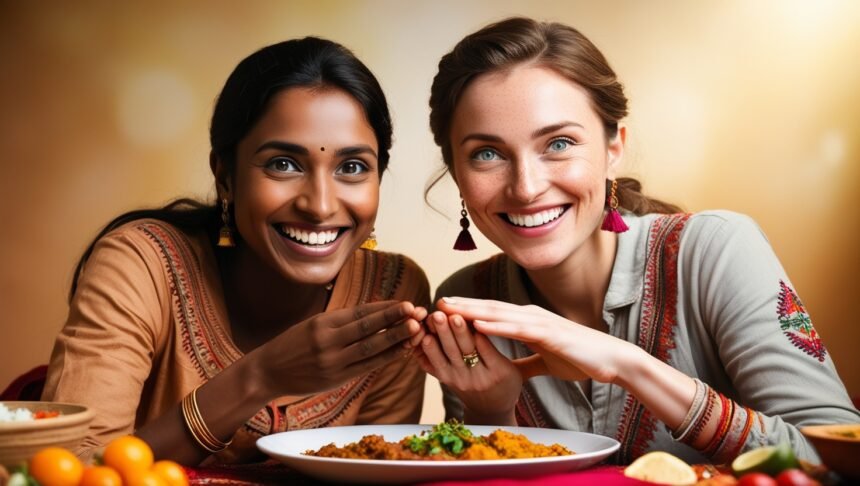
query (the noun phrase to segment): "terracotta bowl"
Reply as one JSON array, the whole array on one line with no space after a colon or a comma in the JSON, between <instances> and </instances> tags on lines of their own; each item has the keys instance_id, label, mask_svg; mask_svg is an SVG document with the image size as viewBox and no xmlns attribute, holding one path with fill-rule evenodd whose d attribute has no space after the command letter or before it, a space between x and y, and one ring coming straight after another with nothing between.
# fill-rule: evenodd
<instances>
[{"instance_id":1,"label":"terracotta bowl","mask_svg":"<svg viewBox=\"0 0 860 486\"><path fill-rule=\"evenodd\" d=\"M60 412L59 416L24 422L0 422L0 464L8 467L17 466L26 461L42 448L53 446L72 448L78 445L85 435L94 416L94 412L85 406L52 402L39 402L9 401L1 403L10 409L25 408L35 413L39 411Z\"/></svg>"},{"instance_id":2,"label":"terracotta bowl","mask_svg":"<svg viewBox=\"0 0 860 486\"><path fill-rule=\"evenodd\" d=\"M801 432L813 443L823 462L829 469L839 474L842 478L860 480L860 423L856 424L822 425L802 427Z\"/></svg>"}]
</instances>

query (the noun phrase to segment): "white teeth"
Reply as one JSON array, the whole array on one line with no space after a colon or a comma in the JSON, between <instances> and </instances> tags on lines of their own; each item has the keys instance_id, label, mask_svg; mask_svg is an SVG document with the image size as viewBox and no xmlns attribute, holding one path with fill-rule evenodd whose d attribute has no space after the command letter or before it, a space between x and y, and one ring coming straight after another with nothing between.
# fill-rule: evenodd
<instances>
[{"instance_id":1,"label":"white teeth","mask_svg":"<svg viewBox=\"0 0 860 486\"><path fill-rule=\"evenodd\" d=\"M337 239L338 235L338 231L334 230L330 230L317 232L311 232L284 225L281 231L292 239L307 245L325 245Z\"/></svg>"},{"instance_id":2,"label":"white teeth","mask_svg":"<svg viewBox=\"0 0 860 486\"><path fill-rule=\"evenodd\" d=\"M524 215L509 213L506 214L508 221L517 226L530 227L540 226L556 219L564 212L561 206L537 213Z\"/></svg>"}]
</instances>

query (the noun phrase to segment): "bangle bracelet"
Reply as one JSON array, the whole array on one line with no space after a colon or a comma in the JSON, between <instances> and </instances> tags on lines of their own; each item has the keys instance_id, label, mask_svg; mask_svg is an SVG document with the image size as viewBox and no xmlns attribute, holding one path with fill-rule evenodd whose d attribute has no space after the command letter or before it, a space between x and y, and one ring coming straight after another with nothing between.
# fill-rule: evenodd
<instances>
[{"instance_id":1,"label":"bangle bracelet","mask_svg":"<svg viewBox=\"0 0 860 486\"><path fill-rule=\"evenodd\" d=\"M697 378L694 378L696 389L693 401L683 421L678 427L676 432L672 432L671 435L676 441L682 441L688 435L696 420L695 420L700 414L705 404L706 388L702 381Z\"/></svg>"},{"instance_id":2,"label":"bangle bracelet","mask_svg":"<svg viewBox=\"0 0 860 486\"><path fill-rule=\"evenodd\" d=\"M204 449L212 453L216 453L222 451L232 443L232 439L227 442L223 442L213 435L205 423L199 409L196 396L197 388L195 388L188 395L184 397L181 403L181 412L187 428L194 440Z\"/></svg>"}]
</instances>

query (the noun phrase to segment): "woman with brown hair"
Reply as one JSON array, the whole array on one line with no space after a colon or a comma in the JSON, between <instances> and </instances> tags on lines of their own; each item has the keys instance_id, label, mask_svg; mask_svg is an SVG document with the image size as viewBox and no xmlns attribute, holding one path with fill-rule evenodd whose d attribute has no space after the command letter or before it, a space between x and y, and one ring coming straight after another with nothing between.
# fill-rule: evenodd
<instances>
[{"instance_id":1,"label":"woman with brown hair","mask_svg":"<svg viewBox=\"0 0 860 486\"><path fill-rule=\"evenodd\" d=\"M626 463L650 450L666 450L691 462L725 462L749 448L789 441L800 458L815 458L815 452L798 431L800 425L860 420L808 315L762 232L749 218L723 210L684 215L676 206L645 197L636 181L619 177L626 139L627 101L622 86L600 51L578 31L565 25L514 17L486 27L464 38L441 61L432 88L430 126L463 200L463 230L456 247L469 248L468 219L505 253L457 271L437 289L437 310L426 321L432 334L421 339L422 366L443 383L447 414L475 423L514 424L581 430L616 437L622 444L616 460Z\"/></svg>"},{"instance_id":2,"label":"woman with brown hair","mask_svg":"<svg viewBox=\"0 0 860 486\"><path fill-rule=\"evenodd\" d=\"M266 46L242 60L227 79L212 116L210 161L218 196L212 204L181 200L161 209L130 212L109 223L81 258L71 292L69 317L55 344L43 399L85 404L97 412L78 454L88 455L118 435L134 433L148 442L157 456L195 465L201 461L244 462L262 458L254 443L259 436L289 430L351 424L418 422L425 375L401 344L420 330L429 300L429 286L423 271L405 256L362 248L372 239L382 176L388 164L392 130L386 98L371 71L346 48L331 41L310 37Z\"/></svg>"}]
</instances>

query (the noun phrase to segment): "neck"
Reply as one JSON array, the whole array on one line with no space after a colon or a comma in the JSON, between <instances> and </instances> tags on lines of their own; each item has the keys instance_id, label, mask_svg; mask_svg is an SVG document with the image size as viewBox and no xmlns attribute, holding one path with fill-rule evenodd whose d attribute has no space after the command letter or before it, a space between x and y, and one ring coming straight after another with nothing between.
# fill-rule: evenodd
<instances>
[{"instance_id":1,"label":"neck","mask_svg":"<svg viewBox=\"0 0 860 486\"><path fill-rule=\"evenodd\" d=\"M222 259L221 272L222 282L234 340L238 347L246 352L287 329L293 325L325 310L329 294L326 285L310 284L287 280L263 261L247 247L238 246L232 250L229 258Z\"/></svg>"},{"instance_id":2,"label":"neck","mask_svg":"<svg viewBox=\"0 0 860 486\"><path fill-rule=\"evenodd\" d=\"M604 300L610 281L617 245L617 235L598 229L572 254L563 262L553 267L536 270L525 270L528 277L527 287L532 301L572 321L601 330L604 326L602 316Z\"/></svg>"}]
</instances>

